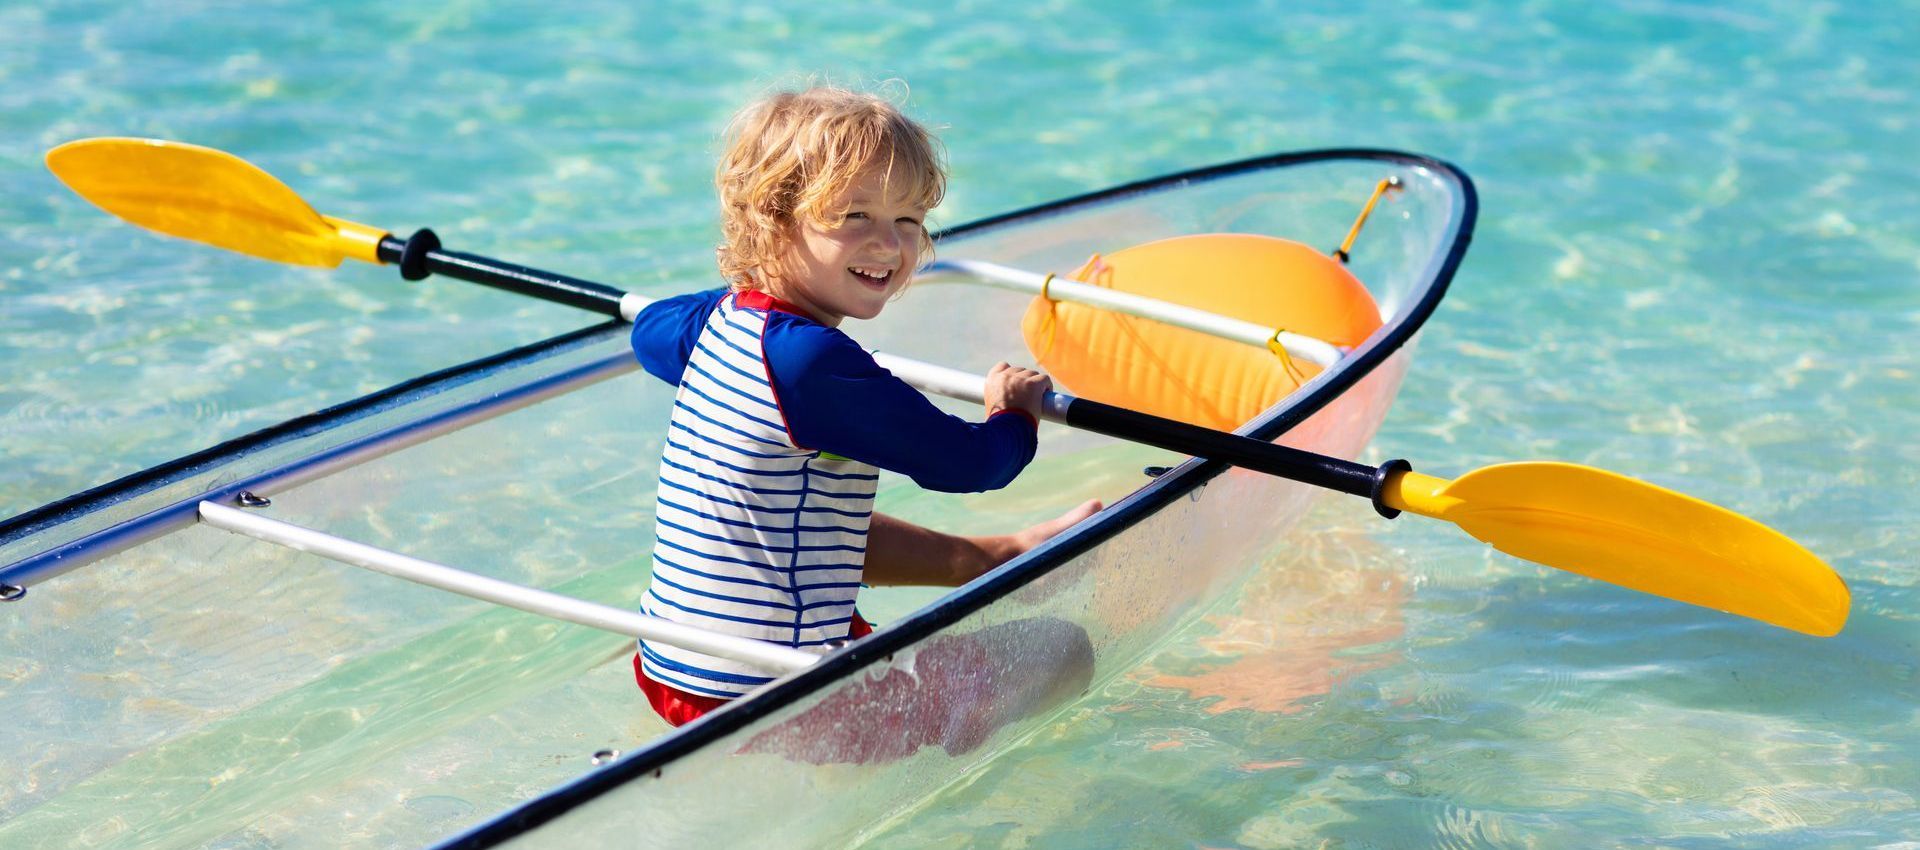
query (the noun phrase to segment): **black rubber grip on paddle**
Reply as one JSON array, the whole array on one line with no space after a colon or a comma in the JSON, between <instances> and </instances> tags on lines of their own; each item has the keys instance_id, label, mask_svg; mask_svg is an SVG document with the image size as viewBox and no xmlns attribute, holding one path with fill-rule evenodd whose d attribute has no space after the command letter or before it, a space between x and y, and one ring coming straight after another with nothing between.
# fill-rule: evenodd
<instances>
[{"instance_id":1,"label":"black rubber grip on paddle","mask_svg":"<svg viewBox=\"0 0 1920 850\"><path fill-rule=\"evenodd\" d=\"M591 311L616 318L621 317L620 304L625 292L606 285L470 254L440 250L439 242L430 230L422 229L405 241L389 236L382 239L378 251L381 261L400 264L403 277L414 281L433 273Z\"/></svg>"},{"instance_id":2,"label":"black rubber grip on paddle","mask_svg":"<svg viewBox=\"0 0 1920 850\"><path fill-rule=\"evenodd\" d=\"M1064 419L1070 426L1147 444L1193 456L1206 458L1357 496L1373 498L1383 472L1372 466L1316 454L1076 397L1067 408Z\"/></svg>"},{"instance_id":3,"label":"black rubber grip on paddle","mask_svg":"<svg viewBox=\"0 0 1920 850\"><path fill-rule=\"evenodd\" d=\"M1389 506L1385 503L1383 496L1388 479L1396 472L1409 472L1413 469L1411 463L1403 459L1391 459L1381 464L1375 471L1372 488L1369 495L1375 509L1383 517L1389 519L1397 518L1403 511Z\"/></svg>"},{"instance_id":4,"label":"black rubber grip on paddle","mask_svg":"<svg viewBox=\"0 0 1920 850\"><path fill-rule=\"evenodd\" d=\"M399 266L401 276L408 281L416 281L423 280L431 274L428 265L428 256L441 248L441 243L435 233L430 229L422 228L413 233L405 242L400 253Z\"/></svg>"}]
</instances>

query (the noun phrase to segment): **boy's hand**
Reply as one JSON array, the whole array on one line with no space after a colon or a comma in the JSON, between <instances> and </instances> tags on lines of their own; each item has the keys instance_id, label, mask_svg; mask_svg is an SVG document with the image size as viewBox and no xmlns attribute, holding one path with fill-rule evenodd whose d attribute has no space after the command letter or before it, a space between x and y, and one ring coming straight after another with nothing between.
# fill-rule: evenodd
<instances>
[{"instance_id":1,"label":"boy's hand","mask_svg":"<svg viewBox=\"0 0 1920 850\"><path fill-rule=\"evenodd\" d=\"M1041 372L1000 362L988 372L984 395L986 412L989 417L1004 410L1021 410L1039 421L1044 396L1052 387L1051 379Z\"/></svg>"}]
</instances>

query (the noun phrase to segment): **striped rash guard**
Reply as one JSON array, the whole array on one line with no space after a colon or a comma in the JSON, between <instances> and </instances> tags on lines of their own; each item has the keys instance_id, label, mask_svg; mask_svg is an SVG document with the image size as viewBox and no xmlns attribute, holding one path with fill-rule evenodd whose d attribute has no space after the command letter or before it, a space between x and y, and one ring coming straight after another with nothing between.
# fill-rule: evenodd
<instances>
[{"instance_id":1,"label":"striped rash guard","mask_svg":"<svg viewBox=\"0 0 1920 850\"><path fill-rule=\"evenodd\" d=\"M1019 410L974 424L941 411L918 392L885 370L850 337L759 291L731 293L723 289L655 301L636 318L631 340L637 359L649 373L678 387L661 460L652 579L641 609L644 613L707 630L776 643L822 654L849 635L863 568L879 468L906 474L923 487L948 492L986 491L1007 485L1034 455L1036 422ZM649 679L690 693L725 698L740 696L771 680L763 671L745 664L644 640L639 642L642 671Z\"/></svg>"}]
</instances>

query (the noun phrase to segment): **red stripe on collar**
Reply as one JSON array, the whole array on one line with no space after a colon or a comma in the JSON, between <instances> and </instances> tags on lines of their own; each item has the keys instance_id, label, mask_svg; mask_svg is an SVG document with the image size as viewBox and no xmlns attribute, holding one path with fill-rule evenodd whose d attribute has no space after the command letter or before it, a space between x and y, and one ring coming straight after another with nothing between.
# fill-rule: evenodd
<instances>
[{"instance_id":1,"label":"red stripe on collar","mask_svg":"<svg viewBox=\"0 0 1920 850\"><path fill-rule=\"evenodd\" d=\"M800 316L812 320L811 315L798 306L772 296L764 291L756 290L737 291L734 295L736 305L746 308L764 310L775 310Z\"/></svg>"}]
</instances>

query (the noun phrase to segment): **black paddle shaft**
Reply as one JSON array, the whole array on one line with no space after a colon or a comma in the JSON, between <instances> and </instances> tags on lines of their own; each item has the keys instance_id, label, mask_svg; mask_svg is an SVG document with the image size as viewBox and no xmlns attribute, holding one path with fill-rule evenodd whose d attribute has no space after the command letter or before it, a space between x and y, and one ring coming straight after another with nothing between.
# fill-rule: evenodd
<instances>
[{"instance_id":1,"label":"black paddle shaft","mask_svg":"<svg viewBox=\"0 0 1920 850\"><path fill-rule=\"evenodd\" d=\"M388 235L381 240L377 253L382 261L399 265L402 276L408 280L421 280L433 273L575 307L621 319L620 302L625 293L620 290L601 284L465 253L442 251L439 240L430 229L421 229L404 241Z\"/></svg>"},{"instance_id":2,"label":"black paddle shaft","mask_svg":"<svg viewBox=\"0 0 1920 850\"><path fill-rule=\"evenodd\" d=\"M1370 499L1379 513L1391 519L1401 512L1384 504L1380 496L1391 473L1412 469L1405 460L1391 460L1378 467L1312 453L1227 432L1202 427L1081 398L1074 398L1068 405L1063 418L1069 426L1226 463Z\"/></svg>"},{"instance_id":3,"label":"black paddle shaft","mask_svg":"<svg viewBox=\"0 0 1920 850\"><path fill-rule=\"evenodd\" d=\"M1304 451L1222 431L1210 429L1081 398L1074 398L1063 416L1068 426L1226 463L1370 499L1378 512L1391 519L1401 512L1384 504L1380 495L1390 474L1412 468L1405 460L1393 460L1376 467ZM381 240L378 251L381 261L398 264L403 277L411 281L438 274L621 318L620 302L626 293L606 285L471 254L442 251L438 238L430 229L421 229L404 241L388 235Z\"/></svg>"}]
</instances>

